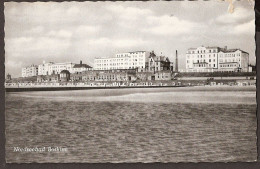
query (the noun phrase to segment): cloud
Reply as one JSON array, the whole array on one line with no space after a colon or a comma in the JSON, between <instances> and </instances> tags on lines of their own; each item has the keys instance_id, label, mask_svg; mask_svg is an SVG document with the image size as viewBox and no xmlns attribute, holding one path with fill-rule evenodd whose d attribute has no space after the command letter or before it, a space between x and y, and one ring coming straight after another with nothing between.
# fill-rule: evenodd
<instances>
[{"instance_id":1,"label":"cloud","mask_svg":"<svg viewBox=\"0 0 260 169\"><path fill-rule=\"evenodd\" d=\"M189 21L183 20L181 20L174 16L165 15L161 16L151 16L147 18L148 24L151 25L147 28L143 29L144 32L148 32L153 34L164 35L178 35L187 33L191 32L195 29L197 29L200 27L197 24Z\"/></svg>"},{"instance_id":2,"label":"cloud","mask_svg":"<svg viewBox=\"0 0 260 169\"><path fill-rule=\"evenodd\" d=\"M125 47L129 48L138 46L147 45L149 42L142 39L141 38L137 39L124 38L120 39L113 39L105 37L101 37L103 38L93 39L91 39L85 40L84 44L86 45L97 46L110 46L110 47L115 49L120 48L125 48Z\"/></svg>"},{"instance_id":3,"label":"cloud","mask_svg":"<svg viewBox=\"0 0 260 169\"><path fill-rule=\"evenodd\" d=\"M101 45L106 45L112 42L111 41L109 38L100 38L98 39L90 39L86 40L86 44L87 42L88 44L93 46L94 44L94 46L98 45L103 46Z\"/></svg>"},{"instance_id":4,"label":"cloud","mask_svg":"<svg viewBox=\"0 0 260 169\"><path fill-rule=\"evenodd\" d=\"M153 12L151 10L147 9L142 9L134 7L124 7L120 5L110 5L106 7L106 9L117 14L119 14L119 17L124 18L122 19L134 20L138 18L139 17L148 16L146 15L151 15Z\"/></svg>"},{"instance_id":5,"label":"cloud","mask_svg":"<svg viewBox=\"0 0 260 169\"><path fill-rule=\"evenodd\" d=\"M75 29L75 33L74 36L76 36L78 38L87 38L97 35L101 29L100 26L96 26L84 25L79 25L81 26L77 26L79 27Z\"/></svg>"},{"instance_id":6,"label":"cloud","mask_svg":"<svg viewBox=\"0 0 260 169\"><path fill-rule=\"evenodd\" d=\"M53 30L49 32L48 31L47 36L50 36L54 38L70 38L72 36L72 32L66 30L62 30L54 31Z\"/></svg>"},{"instance_id":7,"label":"cloud","mask_svg":"<svg viewBox=\"0 0 260 169\"><path fill-rule=\"evenodd\" d=\"M68 39L61 38L45 37L31 38L33 37L22 37L20 38L16 38L6 39L5 50L6 48L6 56L11 56L14 58L24 59L25 58L29 58L33 56L36 58L40 56L44 56L47 57L50 55L58 56L65 51L66 51L71 44L70 40ZM64 36L62 31L59 36L61 35ZM38 54L37 55L37 56L34 55Z\"/></svg>"},{"instance_id":8,"label":"cloud","mask_svg":"<svg viewBox=\"0 0 260 169\"><path fill-rule=\"evenodd\" d=\"M42 26L37 26L35 27L34 27L31 29L27 31L27 33L34 34L39 34L43 32L44 31L44 27Z\"/></svg>"},{"instance_id":9,"label":"cloud","mask_svg":"<svg viewBox=\"0 0 260 169\"><path fill-rule=\"evenodd\" d=\"M22 61L14 60L16 61L12 60L8 60L5 62L5 66L11 68L16 68L22 66Z\"/></svg>"},{"instance_id":10,"label":"cloud","mask_svg":"<svg viewBox=\"0 0 260 169\"><path fill-rule=\"evenodd\" d=\"M139 46L143 46L148 44L149 42L142 39L118 39L120 40L115 40L112 44L116 47L120 48L127 47L129 48Z\"/></svg>"},{"instance_id":11,"label":"cloud","mask_svg":"<svg viewBox=\"0 0 260 169\"><path fill-rule=\"evenodd\" d=\"M255 34L254 29L255 31L255 21L254 19L250 21L239 25L235 26L232 32L234 34L241 34L239 35L244 34Z\"/></svg>"},{"instance_id":12,"label":"cloud","mask_svg":"<svg viewBox=\"0 0 260 169\"><path fill-rule=\"evenodd\" d=\"M242 7L239 7L235 8L235 9L233 13L230 13L226 12L225 14L221 15L216 18L216 23L223 24L238 24L246 21L254 16L254 10L252 9L253 10L248 10Z\"/></svg>"},{"instance_id":13,"label":"cloud","mask_svg":"<svg viewBox=\"0 0 260 169\"><path fill-rule=\"evenodd\" d=\"M66 14L69 16L74 16L79 14L80 12L80 10L76 7L72 7L68 9Z\"/></svg>"}]
</instances>

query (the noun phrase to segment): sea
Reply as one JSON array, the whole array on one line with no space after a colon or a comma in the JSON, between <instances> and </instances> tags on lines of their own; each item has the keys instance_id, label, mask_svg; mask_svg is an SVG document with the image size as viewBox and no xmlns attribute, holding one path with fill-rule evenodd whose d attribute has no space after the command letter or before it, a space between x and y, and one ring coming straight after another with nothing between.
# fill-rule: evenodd
<instances>
[{"instance_id":1,"label":"sea","mask_svg":"<svg viewBox=\"0 0 260 169\"><path fill-rule=\"evenodd\" d=\"M257 160L256 130L257 126L256 111L256 87L240 87L236 86L218 87L204 86L202 87L175 87L153 88L126 88L82 90L52 91L14 92L6 93L5 115L6 153L6 163L13 163L107 163L122 163L126 162L133 163L140 162L145 163L160 162L164 163L171 162L251 162Z\"/></svg>"}]
</instances>

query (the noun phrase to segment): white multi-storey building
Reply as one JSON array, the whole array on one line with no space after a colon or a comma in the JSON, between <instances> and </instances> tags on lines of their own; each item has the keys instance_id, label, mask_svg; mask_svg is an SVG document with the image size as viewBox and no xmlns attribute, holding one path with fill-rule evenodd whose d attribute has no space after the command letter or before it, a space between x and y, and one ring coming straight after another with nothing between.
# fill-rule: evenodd
<instances>
[{"instance_id":1,"label":"white multi-storey building","mask_svg":"<svg viewBox=\"0 0 260 169\"><path fill-rule=\"evenodd\" d=\"M72 70L73 66L74 68L75 63L68 62L66 63L55 63L50 65L49 68L51 74L61 74L59 73L63 70L68 70L68 71Z\"/></svg>"},{"instance_id":2,"label":"white multi-storey building","mask_svg":"<svg viewBox=\"0 0 260 169\"><path fill-rule=\"evenodd\" d=\"M103 70L122 69L126 69L143 68L143 69L148 65L145 63L148 63L150 52L144 51L134 51L136 52L119 53L114 56L116 57L106 58L96 58L94 61L94 70Z\"/></svg>"},{"instance_id":3,"label":"white multi-storey building","mask_svg":"<svg viewBox=\"0 0 260 169\"><path fill-rule=\"evenodd\" d=\"M41 63L38 67L38 75L49 75L53 73L50 71L50 66L54 64L53 62L45 63L45 62L44 60L42 65Z\"/></svg>"},{"instance_id":4,"label":"white multi-storey building","mask_svg":"<svg viewBox=\"0 0 260 169\"><path fill-rule=\"evenodd\" d=\"M69 62L65 63L55 63L51 62L45 63L45 61L43 61L43 64L41 64L38 66L33 65L29 67L23 68L22 69L22 77L36 76L39 75L44 75L61 74L59 73L63 70L67 70L71 73L76 73L85 71L90 70L92 70L92 67L86 64L82 64L82 61L80 61L80 64L73 63Z\"/></svg>"},{"instance_id":5,"label":"white multi-storey building","mask_svg":"<svg viewBox=\"0 0 260 169\"><path fill-rule=\"evenodd\" d=\"M36 65L32 65L24 68L22 68L22 77L26 77L37 76L38 72L38 66Z\"/></svg>"},{"instance_id":6,"label":"white multi-storey building","mask_svg":"<svg viewBox=\"0 0 260 169\"><path fill-rule=\"evenodd\" d=\"M227 49L227 47L223 48L217 47L206 47L200 46L202 47L188 49L187 53L186 54L186 71L189 72L214 72L218 71L223 72L248 72L249 56L249 54L239 49Z\"/></svg>"}]
</instances>

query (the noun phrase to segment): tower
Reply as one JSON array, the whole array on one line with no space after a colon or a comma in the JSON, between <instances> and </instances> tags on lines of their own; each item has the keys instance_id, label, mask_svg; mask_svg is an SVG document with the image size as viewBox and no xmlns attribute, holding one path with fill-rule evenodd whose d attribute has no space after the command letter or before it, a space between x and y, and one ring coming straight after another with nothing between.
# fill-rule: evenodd
<instances>
[{"instance_id":1,"label":"tower","mask_svg":"<svg viewBox=\"0 0 260 169\"><path fill-rule=\"evenodd\" d=\"M176 56L175 67L175 71L178 72L178 53L176 49Z\"/></svg>"},{"instance_id":2,"label":"tower","mask_svg":"<svg viewBox=\"0 0 260 169\"><path fill-rule=\"evenodd\" d=\"M8 72L7 76L7 80L11 80L11 76Z\"/></svg>"}]
</instances>

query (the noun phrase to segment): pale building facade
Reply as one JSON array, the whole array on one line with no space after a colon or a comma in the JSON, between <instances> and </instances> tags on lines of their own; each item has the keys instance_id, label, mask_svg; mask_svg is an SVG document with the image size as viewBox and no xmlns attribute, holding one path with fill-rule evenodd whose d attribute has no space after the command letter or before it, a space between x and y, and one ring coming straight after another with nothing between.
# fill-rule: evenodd
<instances>
[{"instance_id":1,"label":"pale building facade","mask_svg":"<svg viewBox=\"0 0 260 169\"><path fill-rule=\"evenodd\" d=\"M248 72L249 56L249 54L239 49L227 49L227 47L223 48L217 47L206 47L200 46L202 47L194 48L190 48L186 53L186 71L189 72L218 72L216 71L223 72Z\"/></svg>"},{"instance_id":2,"label":"pale building facade","mask_svg":"<svg viewBox=\"0 0 260 169\"><path fill-rule=\"evenodd\" d=\"M124 69L144 68L145 68L147 62L148 64L148 60L150 53L151 52L143 51L134 51L136 52L119 53L114 56L116 57L108 58L96 58L94 61L94 70L105 70Z\"/></svg>"},{"instance_id":3,"label":"pale building facade","mask_svg":"<svg viewBox=\"0 0 260 169\"><path fill-rule=\"evenodd\" d=\"M51 62L45 63L43 60L43 63L37 66L33 65L25 68L22 68L22 77L36 76L39 75L46 75L61 74L59 73L63 70L67 70L71 73L77 73L85 71L92 70L92 67L86 64L82 64L82 61L80 61L80 64L73 63L69 62L63 63L55 63Z\"/></svg>"},{"instance_id":4,"label":"pale building facade","mask_svg":"<svg viewBox=\"0 0 260 169\"><path fill-rule=\"evenodd\" d=\"M68 62L66 63L55 63L51 65L50 65L49 69L52 75L53 74L61 74L59 73L63 70L68 70L68 71L72 70L73 66L74 68L75 63Z\"/></svg>"},{"instance_id":5,"label":"pale building facade","mask_svg":"<svg viewBox=\"0 0 260 169\"><path fill-rule=\"evenodd\" d=\"M50 70L50 66L54 64L53 62L44 63L46 62L44 60L42 65L41 63L38 67L38 75L51 75L52 74Z\"/></svg>"},{"instance_id":6,"label":"pale building facade","mask_svg":"<svg viewBox=\"0 0 260 169\"><path fill-rule=\"evenodd\" d=\"M24 68L22 68L22 77L26 77L37 76L38 74L38 66L36 65L32 65Z\"/></svg>"}]
</instances>

